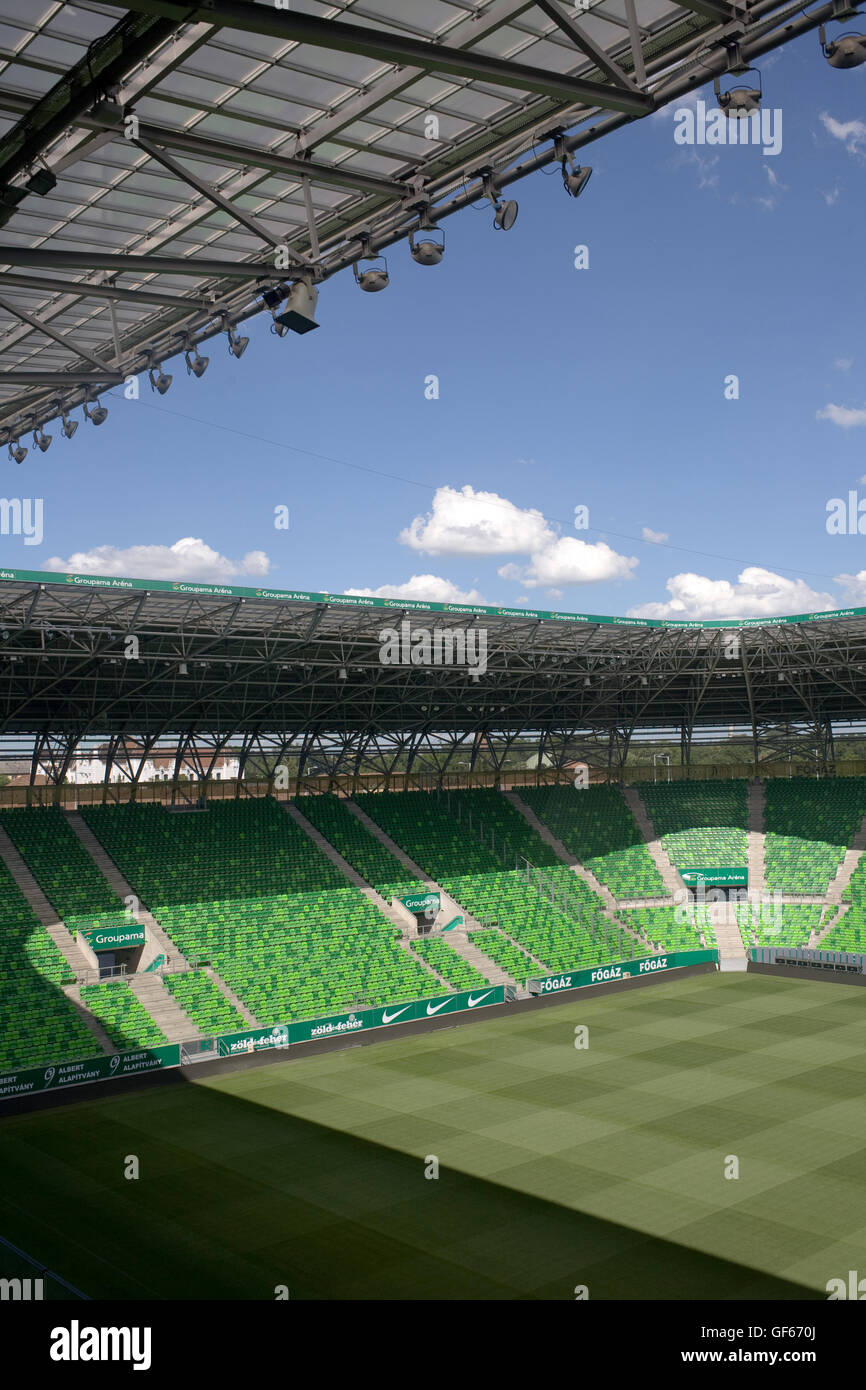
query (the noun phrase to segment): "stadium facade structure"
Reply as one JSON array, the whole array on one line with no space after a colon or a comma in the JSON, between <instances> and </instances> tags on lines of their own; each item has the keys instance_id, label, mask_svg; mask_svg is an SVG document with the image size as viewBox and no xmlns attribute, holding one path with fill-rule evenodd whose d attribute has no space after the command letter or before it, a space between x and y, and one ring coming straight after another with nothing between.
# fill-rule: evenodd
<instances>
[{"instance_id":1,"label":"stadium facade structure","mask_svg":"<svg viewBox=\"0 0 866 1390\"><path fill-rule=\"evenodd\" d=\"M432 786L456 766L497 778L516 749L554 777L582 760L616 778L634 741L677 739L684 768L697 741L748 737L755 773L774 760L795 758L821 775L834 773L836 738L862 724L866 702L866 609L778 618L685 623L249 588L64 574L3 571L0 587L0 758L28 766L30 779L60 786L100 745L106 786L120 782L135 790L155 755L174 750L174 782L184 773L206 783L227 754L237 758L238 792L249 769L292 764L294 783L374 776L385 786L396 772ZM486 645L486 671L464 664L389 664L383 660L383 633L392 630L461 636L472 630Z\"/></svg>"},{"instance_id":2,"label":"stadium facade structure","mask_svg":"<svg viewBox=\"0 0 866 1390\"><path fill-rule=\"evenodd\" d=\"M492 202L536 170L560 165L567 190L576 197L586 180L576 163L591 144L719 78L727 96L765 55L801 36L814 34L814 61L822 61L817 29L855 14L849 0L828 0L806 13L798 0L585 0L465 0L431 6L423 0L394 0L363 12L339 1L326 16L249 0L211 0L199 5L168 0L113 0L41 7L0 0L4 42L0 158L0 327L0 440L21 453L23 434L65 416L133 376L162 369L173 358L200 374L207 364L197 349L227 335L237 357L243 349L236 326L287 305L299 332L315 326L313 292L350 267L369 266L387 249L430 234L468 206ZM361 288L382 288L381 275Z\"/></svg>"}]
</instances>

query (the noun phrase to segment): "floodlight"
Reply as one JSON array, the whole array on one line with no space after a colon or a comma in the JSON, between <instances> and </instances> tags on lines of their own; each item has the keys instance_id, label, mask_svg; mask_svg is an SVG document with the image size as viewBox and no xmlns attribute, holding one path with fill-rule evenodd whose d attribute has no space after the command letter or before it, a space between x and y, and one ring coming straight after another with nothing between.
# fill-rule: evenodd
<instances>
[{"instance_id":1,"label":"floodlight","mask_svg":"<svg viewBox=\"0 0 866 1390\"><path fill-rule=\"evenodd\" d=\"M151 388L156 390L159 394L164 395L170 387L173 378L172 375L163 373L161 364L158 369L158 375L155 376L156 369L152 364L149 369L149 377Z\"/></svg>"},{"instance_id":2,"label":"floodlight","mask_svg":"<svg viewBox=\"0 0 866 1390\"><path fill-rule=\"evenodd\" d=\"M62 423L62 433L67 439L71 439L74 435L79 425L79 421L70 419L64 409L61 413Z\"/></svg>"},{"instance_id":3,"label":"floodlight","mask_svg":"<svg viewBox=\"0 0 866 1390\"><path fill-rule=\"evenodd\" d=\"M248 337L238 337L232 328L228 326L227 330L229 351L233 355L238 359L243 355L250 341Z\"/></svg>"},{"instance_id":4,"label":"floodlight","mask_svg":"<svg viewBox=\"0 0 866 1390\"><path fill-rule=\"evenodd\" d=\"M759 84L757 88L751 88L744 86L734 88L722 93L720 86L720 80L718 76L714 79L714 90L719 108L732 120L745 118L761 109L762 91L759 74ZM741 70L740 76L749 71L759 72L752 67Z\"/></svg>"},{"instance_id":5,"label":"floodlight","mask_svg":"<svg viewBox=\"0 0 866 1390\"><path fill-rule=\"evenodd\" d=\"M204 357L199 354L197 349L193 349L187 348L184 355L187 368L188 374L192 374L197 378L201 378L205 371L209 363L209 357ZM191 361L190 352L195 350L195 356Z\"/></svg>"},{"instance_id":6,"label":"floodlight","mask_svg":"<svg viewBox=\"0 0 866 1390\"><path fill-rule=\"evenodd\" d=\"M562 176L564 189L570 197L577 198L584 190L592 173L592 168L588 166L575 166L571 154L565 153L561 159Z\"/></svg>"},{"instance_id":7,"label":"floodlight","mask_svg":"<svg viewBox=\"0 0 866 1390\"><path fill-rule=\"evenodd\" d=\"M419 264L425 266L432 266L440 263L444 254L444 235L438 227L432 225L423 229L426 232L436 232L442 236L442 240L438 241L427 237L417 242L414 238L414 231L409 233L409 249L413 259Z\"/></svg>"},{"instance_id":8,"label":"floodlight","mask_svg":"<svg viewBox=\"0 0 866 1390\"><path fill-rule=\"evenodd\" d=\"M518 203L514 200L500 200L494 204L495 211L494 224L496 229L509 231L517 219L518 211Z\"/></svg>"},{"instance_id":9,"label":"floodlight","mask_svg":"<svg viewBox=\"0 0 866 1390\"><path fill-rule=\"evenodd\" d=\"M9 459L20 465L24 460L28 453L28 449L20 444L20 441L16 440L14 443L10 442L9 447Z\"/></svg>"},{"instance_id":10,"label":"floodlight","mask_svg":"<svg viewBox=\"0 0 866 1390\"><path fill-rule=\"evenodd\" d=\"M274 322L286 330L290 330L302 335L319 327L314 317L318 298L318 291L310 279L299 279L292 283L288 296L285 310L280 314L274 314Z\"/></svg>"},{"instance_id":11,"label":"floodlight","mask_svg":"<svg viewBox=\"0 0 866 1390\"><path fill-rule=\"evenodd\" d=\"M33 442L43 454L50 446L53 436L47 435L41 427L34 427Z\"/></svg>"},{"instance_id":12,"label":"floodlight","mask_svg":"<svg viewBox=\"0 0 866 1390\"><path fill-rule=\"evenodd\" d=\"M353 266L353 270L356 281L361 289L369 293L375 293L387 288L390 282L387 266L387 262L384 257L368 257L364 259L370 262L368 268L359 271L357 262Z\"/></svg>"},{"instance_id":13,"label":"floodlight","mask_svg":"<svg viewBox=\"0 0 866 1390\"><path fill-rule=\"evenodd\" d=\"M96 409L88 409L88 400L84 402L83 408L85 416L96 426L101 425L107 417L108 412L107 408L101 406L97 398Z\"/></svg>"},{"instance_id":14,"label":"floodlight","mask_svg":"<svg viewBox=\"0 0 866 1390\"><path fill-rule=\"evenodd\" d=\"M866 36L850 33L843 34L828 44L823 24L819 29L819 37L823 52L829 64L836 69L849 69L857 67L866 62Z\"/></svg>"}]
</instances>

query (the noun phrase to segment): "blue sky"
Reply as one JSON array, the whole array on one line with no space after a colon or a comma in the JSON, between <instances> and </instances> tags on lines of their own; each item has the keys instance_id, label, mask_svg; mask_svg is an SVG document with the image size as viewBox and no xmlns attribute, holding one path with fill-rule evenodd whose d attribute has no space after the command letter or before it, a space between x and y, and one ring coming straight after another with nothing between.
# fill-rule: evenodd
<instances>
[{"instance_id":1,"label":"blue sky","mask_svg":"<svg viewBox=\"0 0 866 1390\"><path fill-rule=\"evenodd\" d=\"M866 604L866 561L862 536L827 534L827 502L866 485L866 346L863 339L866 140L866 67L837 73L825 63L813 34L762 62L764 107L782 110L782 152L770 157L754 146L678 147L673 106L590 147L593 178L579 201L566 198L556 170L536 174L510 190L521 205L511 232L494 232L489 205L447 220L445 258L438 268L419 268L401 245L388 253L391 286L384 294L364 295L348 273L321 287L318 332L278 340L262 315L242 328L252 341L239 362L215 339L204 378L188 378L180 357L165 365L175 379L165 398L143 385L139 402L108 394L109 420L64 439L7 472L4 491L44 498L44 543L0 535L2 564L25 569L59 568L157 578L199 578L289 587L664 617L736 617ZM574 247L589 247L589 269L574 269ZM589 529L574 530L576 506L589 508ZM739 400L724 399L727 375L739 378ZM288 531L273 526L279 505L291 511ZM425 399L425 378L439 377L439 399ZM714 106L711 86L694 95Z\"/></svg>"}]
</instances>

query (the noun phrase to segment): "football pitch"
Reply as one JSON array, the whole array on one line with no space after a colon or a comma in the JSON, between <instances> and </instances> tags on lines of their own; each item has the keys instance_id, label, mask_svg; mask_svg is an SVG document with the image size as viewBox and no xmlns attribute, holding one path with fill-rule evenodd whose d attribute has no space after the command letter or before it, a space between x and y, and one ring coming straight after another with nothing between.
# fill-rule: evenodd
<instances>
[{"instance_id":1,"label":"football pitch","mask_svg":"<svg viewBox=\"0 0 866 1390\"><path fill-rule=\"evenodd\" d=\"M161 1086L21 1115L0 1115L0 1233L96 1299L273 1299L279 1287L293 1299L573 1299L583 1286L591 1299L826 1299L826 1281L866 1266L866 989L761 975L702 974L427 1033L214 1075L204 1066ZM588 1047L575 1047L575 1027L588 1029ZM132 1155L138 1159L138 1179L123 1176Z\"/></svg>"}]
</instances>

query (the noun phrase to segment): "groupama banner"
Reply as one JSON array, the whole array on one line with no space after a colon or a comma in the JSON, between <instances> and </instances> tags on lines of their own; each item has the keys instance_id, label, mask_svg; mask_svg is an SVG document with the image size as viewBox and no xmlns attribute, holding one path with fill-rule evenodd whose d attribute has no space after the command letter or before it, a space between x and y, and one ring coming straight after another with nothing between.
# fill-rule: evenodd
<instances>
[{"instance_id":1,"label":"groupama banner","mask_svg":"<svg viewBox=\"0 0 866 1390\"><path fill-rule=\"evenodd\" d=\"M533 995L557 993L613 981L639 977L705 962L718 962L718 950L697 950L688 952L664 953L625 962L598 966L588 969L563 972L527 980L527 987Z\"/></svg>"},{"instance_id":2,"label":"groupama banner","mask_svg":"<svg viewBox=\"0 0 866 1390\"><path fill-rule=\"evenodd\" d=\"M744 867L720 867L691 869L680 871L683 882L689 887L697 887L702 884L706 887L748 886L748 869Z\"/></svg>"},{"instance_id":3,"label":"groupama banner","mask_svg":"<svg viewBox=\"0 0 866 1390\"><path fill-rule=\"evenodd\" d=\"M92 949L96 952L123 949L145 944L145 931L143 926L135 925L112 925L80 932Z\"/></svg>"},{"instance_id":4,"label":"groupama banner","mask_svg":"<svg viewBox=\"0 0 866 1390\"><path fill-rule=\"evenodd\" d=\"M0 569L0 580L126 591L179 593L194 596L235 597L291 603L326 603L341 607L377 608L410 611L458 613L483 616L560 621L645 628L686 629L730 629L774 626L866 616L866 608L850 608L768 618L737 618L709 620L668 620L583 614L518 608L455 604L289 590L285 591L216 584L161 580L149 580L57 572L37 572Z\"/></svg>"}]
</instances>

